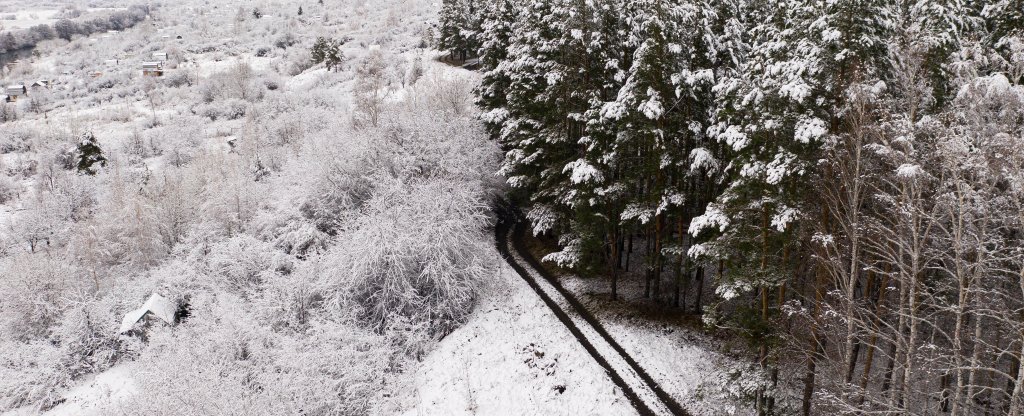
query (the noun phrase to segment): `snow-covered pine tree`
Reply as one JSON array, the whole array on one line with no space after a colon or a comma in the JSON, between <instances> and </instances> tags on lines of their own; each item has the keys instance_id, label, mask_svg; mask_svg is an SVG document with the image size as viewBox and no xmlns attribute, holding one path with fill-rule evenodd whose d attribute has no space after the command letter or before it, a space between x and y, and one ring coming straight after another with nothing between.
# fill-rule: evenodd
<instances>
[{"instance_id":1,"label":"snow-covered pine tree","mask_svg":"<svg viewBox=\"0 0 1024 416\"><path fill-rule=\"evenodd\" d=\"M624 80L623 75L633 51L620 40L627 34L625 18L622 14L624 2L620 0L601 0L593 2L575 2L575 19L578 23L569 28L570 46L579 41L578 72L578 105L569 115L572 125L580 131L570 133L577 144L577 158L569 162L561 168L562 172L571 174L568 186L570 190L562 202L569 210L571 243L567 248L579 259L579 264L585 270L603 270L605 265L612 281L611 296L616 298L618 265L621 256L619 244L621 237L621 214L628 191L621 155L616 154L619 130L614 122L610 123L602 114L602 109L615 98Z\"/></svg>"},{"instance_id":2,"label":"snow-covered pine tree","mask_svg":"<svg viewBox=\"0 0 1024 416\"><path fill-rule=\"evenodd\" d=\"M659 297L662 271L665 265L663 252L675 228L670 222L670 216L675 215L673 223L688 222L683 211L693 202L690 176L690 155L706 126L711 71L707 69L708 55L703 35L708 32L701 26L703 5L691 2L665 2L637 0L625 2L623 27L624 36L621 74L616 74L622 84L612 99L603 105L593 124L614 132L593 145L592 165L610 167L605 169L617 178L616 193L608 206L616 208L609 232L612 247L607 251L615 258L610 264L618 264L624 230L647 228L652 246L648 249L646 295ZM678 259L682 249L681 242L670 250Z\"/></svg>"},{"instance_id":3,"label":"snow-covered pine tree","mask_svg":"<svg viewBox=\"0 0 1024 416\"><path fill-rule=\"evenodd\" d=\"M758 291L758 303L727 320L760 343L761 368L768 369L776 334L773 318L780 305L770 299L785 300L784 285L794 274L793 260L804 246L798 239L810 230L800 230L800 219L823 220L816 223L828 227L829 211L820 209L811 180L818 174L829 179L831 172L817 172L816 162L827 138L843 129L841 118L849 86L877 79L885 70L887 30L893 26L891 15L883 3L857 0L828 2L796 0L766 6L764 16L751 30L751 51L735 76L720 79L715 89L722 95L718 124L709 131L729 148L729 186L707 212L694 220L689 231L696 236L713 229L719 235L702 251L724 260L724 280L718 290L728 300L748 291ZM773 404L763 389L757 400L758 412L771 413ZM848 338L843 354L849 354L852 338ZM844 291L849 296L853 285L843 285ZM830 235L833 231L826 227L820 234ZM854 244L851 249L855 258L859 249ZM805 296L813 297L821 288ZM809 411L809 397L804 412Z\"/></svg>"},{"instance_id":4,"label":"snow-covered pine tree","mask_svg":"<svg viewBox=\"0 0 1024 416\"><path fill-rule=\"evenodd\" d=\"M443 0L440 13L440 25L439 48L449 53L451 59L465 60L479 48L479 34L481 30L481 18L479 11L484 8L477 4L477 0Z\"/></svg>"},{"instance_id":5,"label":"snow-covered pine tree","mask_svg":"<svg viewBox=\"0 0 1024 416\"><path fill-rule=\"evenodd\" d=\"M533 224L535 233L565 230L570 219L565 205L571 173L563 170L564 166L578 158L577 141L582 131L582 122L570 119L570 113L581 111L581 92L575 89L581 86L575 67L582 45L577 42L575 52L566 41L572 37L566 26L573 19L568 15L572 11L560 0L533 0L524 5L520 17L515 23L509 49L509 60L500 66L509 81L506 97L507 103L499 139L506 152L501 171L505 174L511 186L527 195L532 205L527 214ZM565 251L562 264L576 263L576 256Z\"/></svg>"},{"instance_id":6,"label":"snow-covered pine tree","mask_svg":"<svg viewBox=\"0 0 1024 416\"><path fill-rule=\"evenodd\" d=\"M79 173L94 175L97 173L99 168L106 166L107 160L94 135L92 132L85 132L80 140L76 150L77 158L76 167Z\"/></svg>"},{"instance_id":7,"label":"snow-covered pine tree","mask_svg":"<svg viewBox=\"0 0 1024 416\"><path fill-rule=\"evenodd\" d=\"M504 63L509 60L508 52L513 32L513 26L518 17L519 9L509 0L501 0L490 4L483 11L481 17L481 31L479 37L480 46L478 52L483 73L482 80L475 90L476 97L476 104L484 110L481 118L493 138L498 136L507 111L507 101L506 97L510 82L509 77L506 73L510 69Z\"/></svg>"}]
</instances>

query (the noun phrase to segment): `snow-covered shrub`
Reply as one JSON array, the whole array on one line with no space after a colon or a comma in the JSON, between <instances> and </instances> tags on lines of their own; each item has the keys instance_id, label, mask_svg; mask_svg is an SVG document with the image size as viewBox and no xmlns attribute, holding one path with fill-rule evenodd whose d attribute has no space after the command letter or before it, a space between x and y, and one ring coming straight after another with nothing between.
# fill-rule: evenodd
<instances>
[{"instance_id":1,"label":"snow-covered shrub","mask_svg":"<svg viewBox=\"0 0 1024 416\"><path fill-rule=\"evenodd\" d=\"M8 104L4 102L0 102L0 123L3 123L11 121L17 121L18 117L17 105Z\"/></svg>"},{"instance_id":2,"label":"snow-covered shrub","mask_svg":"<svg viewBox=\"0 0 1024 416\"><path fill-rule=\"evenodd\" d=\"M173 414L182 415L229 414L243 415L250 414L282 415L289 414L326 415L376 414L375 407L389 387L385 383L385 372L390 350L381 337L353 326L334 322L318 322L302 334L283 334L275 332L258 320L242 302L230 296L218 296L217 302L198 307L190 321L172 330L155 330L150 339L150 346L138 361L136 377L140 391L112 413L131 415Z\"/></svg>"},{"instance_id":3,"label":"snow-covered shrub","mask_svg":"<svg viewBox=\"0 0 1024 416\"><path fill-rule=\"evenodd\" d=\"M126 337L122 337L116 332L123 313L136 305L126 306L114 294L98 299L82 299L74 305L64 314L59 325L55 327L51 340L61 346L61 358L59 365L73 381L85 375L105 370L129 353L132 340Z\"/></svg>"},{"instance_id":4,"label":"snow-covered shrub","mask_svg":"<svg viewBox=\"0 0 1024 416\"><path fill-rule=\"evenodd\" d=\"M141 136L139 145L144 148L143 153L149 155L163 155L169 164L176 167L180 167L190 162L196 154L202 142L204 134L202 127L204 122L200 117L189 115L175 116L167 118L163 125L146 131Z\"/></svg>"},{"instance_id":5,"label":"snow-covered shrub","mask_svg":"<svg viewBox=\"0 0 1024 416\"><path fill-rule=\"evenodd\" d=\"M33 143L40 134L35 129L27 127L10 127L6 126L0 130L0 154L20 152L26 152L31 150ZM0 109L8 107L0 103Z\"/></svg>"},{"instance_id":6,"label":"snow-covered shrub","mask_svg":"<svg viewBox=\"0 0 1024 416\"><path fill-rule=\"evenodd\" d=\"M92 283L80 272L45 254L16 256L0 266L4 279L0 279L0 319L0 333L4 334L0 343L0 411L26 405L41 411L55 404L62 390L84 375L105 370L136 348L133 341L119 336L115 329L125 308L119 292L98 298L92 294Z\"/></svg>"},{"instance_id":7,"label":"snow-covered shrub","mask_svg":"<svg viewBox=\"0 0 1024 416\"><path fill-rule=\"evenodd\" d=\"M357 63L355 83L353 90L353 98L352 125L358 127L378 127L386 107L387 99L393 92L393 67L389 66L387 59L380 50L373 50Z\"/></svg>"},{"instance_id":8,"label":"snow-covered shrub","mask_svg":"<svg viewBox=\"0 0 1024 416\"><path fill-rule=\"evenodd\" d=\"M280 61L277 68L278 72L291 76L294 76L302 73L315 65L314 64L310 51L302 48L289 49L286 59Z\"/></svg>"},{"instance_id":9,"label":"snow-covered shrub","mask_svg":"<svg viewBox=\"0 0 1024 416\"><path fill-rule=\"evenodd\" d=\"M242 234L213 245L207 257L208 267L212 274L223 281L224 287L243 293L256 289L274 274L286 274L290 272L292 267L292 261L271 244L257 239L246 234Z\"/></svg>"},{"instance_id":10,"label":"snow-covered shrub","mask_svg":"<svg viewBox=\"0 0 1024 416\"><path fill-rule=\"evenodd\" d=\"M186 86L192 86L194 83L193 77L191 73L187 71L171 71L162 78L164 85L174 88L178 88Z\"/></svg>"},{"instance_id":11,"label":"snow-covered shrub","mask_svg":"<svg viewBox=\"0 0 1024 416\"><path fill-rule=\"evenodd\" d=\"M281 49L286 49L294 45L298 42L294 35L290 32L287 32L278 37L274 42L274 46Z\"/></svg>"},{"instance_id":12,"label":"snow-covered shrub","mask_svg":"<svg viewBox=\"0 0 1024 416\"><path fill-rule=\"evenodd\" d=\"M23 342L44 339L51 335L53 327L60 319L63 312L69 305L69 299L66 294L86 289L90 283L83 280L74 267L59 259L44 253L18 255L6 258L0 264L0 273L3 277L0 281L0 331L6 339Z\"/></svg>"},{"instance_id":13,"label":"snow-covered shrub","mask_svg":"<svg viewBox=\"0 0 1024 416\"><path fill-rule=\"evenodd\" d=\"M334 303L343 308L357 308L364 323L377 330L383 330L400 317L408 319L412 325L423 323L432 334L446 334L463 321L471 310L492 262L488 243L486 205L479 195L446 181L432 181L417 185L393 184L376 192L350 232L343 235L340 243L328 255L334 261L327 271L331 277Z\"/></svg>"},{"instance_id":14,"label":"snow-covered shrub","mask_svg":"<svg viewBox=\"0 0 1024 416\"><path fill-rule=\"evenodd\" d=\"M61 351L58 347L44 340L37 340L29 342L16 341L0 338L0 390L0 411L4 411L24 407L40 412L54 405L61 399L60 388L68 384L69 379L59 366Z\"/></svg>"},{"instance_id":15,"label":"snow-covered shrub","mask_svg":"<svg viewBox=\"0 0 1024 416\"><path fill-rule=\"evenodd\" d=\"M317 146L308 146L302 151L313 163L304 164L297 172L303 177L304 199L299 211L315 225L317 229L329 235L334 235L346 220L354 215L370 198L375 185L373 179L365 174L370 168L366 155L371 149L366 141L353 138L342 148L325 148Z\"/></svg>"},{"instance_id":16,"label":"snow-covered shrub","mask_svg":"<svg viewBox=\"0 0 1024 416\"><path fill-rule=\"evenodd\" d=\"M317 258L310 261L299 263L297 270L287 275L277 274L268 274L266 279L261 286L260 296L255 302L261 312L261 318L269 323L273 329L283 331L303 331L316 316L321 309L323 303L325 290L320 273L322 262Z\"/></svg>"},{"instance_id":17,"label":"snow-covered shrub","mask_svg":"<svg viewBox=\"0 0 1024 416\"><path fill-rule=\"evenodd\" d=\"M281 251L301 258L324 249L329 243L331 236L317 228L316 223L302 215L297 205L275 209L269 209L257 213L253 221L252 230L260 238L271 242Z\"/></svg>"},{"instance_id":18,"label":"snow-covered shrub","mask_svg":"<svg viewBox=\"0 0 1024 416\"><path fill-rule=\"evenodd\" d=\"M11 178L0 172L0 204L5 204L14 200L20 193L21 185Z\"/></svg>"}]
</instances>

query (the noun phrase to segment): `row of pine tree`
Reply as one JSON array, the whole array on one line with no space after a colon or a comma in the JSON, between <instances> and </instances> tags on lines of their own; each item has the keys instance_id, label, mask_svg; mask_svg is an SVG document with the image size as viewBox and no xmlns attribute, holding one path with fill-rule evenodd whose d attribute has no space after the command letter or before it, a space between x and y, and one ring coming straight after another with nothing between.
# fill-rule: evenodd
<instances>
[{"instance_id":1,"label":"row of pine tree","mask_svg":"<svg viewBox=\"0 0 1024 416\"><path fill-rule=\"evenodd\" d=\"M524 200L534 233L557 236L561 249L544 260L610 279L612 299L618 297L619 279L628 270L641 271L644 297L702 315L705 322L748 338L757 361L755 386L738 391L758 414L1022 414L1024 399L1024 133L1024 2L1017 0L445 0L441 11L440 44L455 59L478 58L484 75L477 93L485 124L506 153L502 171L513 191Z\"/></svg>"}]
</instances>

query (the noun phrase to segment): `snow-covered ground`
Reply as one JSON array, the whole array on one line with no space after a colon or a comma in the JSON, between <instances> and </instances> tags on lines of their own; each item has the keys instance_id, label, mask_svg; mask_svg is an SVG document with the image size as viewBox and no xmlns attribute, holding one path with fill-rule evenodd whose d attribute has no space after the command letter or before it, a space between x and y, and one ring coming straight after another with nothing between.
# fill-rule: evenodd
<instances>
[{"instance_id":1,"label":"snow-covered ground","mask_svg":"<svg viewBox=\"0 0 1024 416\"><path fill-rule=\"evenodd\" d=\"M652 304L650 300L643 297L643 283L641 278L627 274L620 280L618 288L619 300L613 302L609 300L610 282L604 278L587 279L571 273L557 272L559 281L603 326L617 343L671 396L693 414L710 416L741 414L748 409L727 396L737 387L728 378L728 369L744 367L748 363L723 348L724 343L694 329L692 319L679 312ZM540 250L536 240L528 239L529 250Z\"/></svg>"},{"instance_id":2,"label":"snow-covered ground","mask_svg":"<svg viewBox=\"0 0 1024 416\"><path fill-rule=\"evenodd\" d=\"M107 414L107 410L118 404L122 400L130 397L138 390L132 376L132 363L118 365L100 373L81 380L79 384L62 395L62 403L42 413L45 416L101 416ZM25 416L36 414L34 410L26 408L3 413L4 416Z\"/></svg>"},{"instance_id":3,"label":"snow-covered ground","mask_svg":"<svg viewBox=\"0 0 1024 416\"><path fill-rule=\"evenodd\" d=\"M624 395L540 299L512 269L504 264L488 289L485 297L468 323L444 339L425 360L416 377L416 407L406 414L443 415L481 414L486 415L627 415L636 413Z\"/></svg>"},{"instance_id":4,"label":"snow-covered ground","mask_svg":"<svg viewBox=\"0 0 1024 416\"><path fill-rule=\"evenodd\" d=\"M573 293L597 317L612 336L667 392L695 414L712 416L724 414L736 414L740 407L730 403L721 401L721 397L701 397L700 390L721 388L714 383L721 381L721 370L737 362L718 350L714 340L688 327L682 319L667 317L653 317L632 307L629 301L635 301L641 298L642 289L637 285L627 284L620 286L619 294L626 302L610 302L606 294L593 292L592 281L573 275L562 275L560 279L564 287Z\"/></svg>"}]
</instances>

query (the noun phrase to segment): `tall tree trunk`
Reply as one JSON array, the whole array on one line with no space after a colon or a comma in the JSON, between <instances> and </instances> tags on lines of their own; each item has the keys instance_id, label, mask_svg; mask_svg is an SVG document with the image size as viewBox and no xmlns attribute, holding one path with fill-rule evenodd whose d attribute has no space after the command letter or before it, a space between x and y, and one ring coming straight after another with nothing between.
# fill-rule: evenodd
<instances>
[{"instance_id":1,"label":"tall tree trunk","mask_svg":"<svg viewBox=\"0 0 1024 416\"><path fill-rule=\"evenodd\" d=\"M759 268L759 272L763 278L767 272L768 252L768 211L766 207L762 209L761 240L761 258ZM760 295L761 306L760 304L762 325L767 328L769 305L768 287L766 282L761 282ZM762 339L759 351L759 366L762 371L767 372L768 368L768 340L766 334L762 334ZM757 405L758 413L763 416L768 412L766 400L766 392L764 388L758 389Z\"/></svg>"},{"instance_id":2,"label":"tall tree trunk","mask_svg":"<svg viewBox=\"0 0 1024 416\"><path fill-rule=\"evenodd\" d=\"M872 368L874 355L878 339L881 314L884 306L885 292L887 288L889 276L888 264L887 269L880 283L877 288L878 294L875 301L875 313L872 319L872 333L867 348L862 376L860 383L860 397L858 401L858 405L862 405L866 395L870 377L870 373Z\"/></svg>"},{"instance_id":3,"label":"tall tree trunk","mask_svg":"<svg viewBox=\"0 0 1024 416\"><path fill-rule=\"evenodd\" d=\"M684 278L684 266L686 262L686 252L684 226L684 218L681 214L677 221L677 227L678 241L680 252L678 256L676 264L675 283L675 292L673 298L673 306L679 308L686 309L686 302L685 297L689 290L689 268L687 264Z\"/></svg>"},{"instance_id":4,"label":"tall tree trunk","mask_svg":"<svg viewBox=\"0 0 1024 416\"><path fill-rule=\"evenodd\" d=\"M628 272L630 268L630 259L633 252L633 243L635 235L635 231L631 229L627 234L628 236L628 249L626 253L625 260L625 271Z\"/></svg>"},{"instance_id":5,"label":"tall tree trunk","mask_svg":"<svg viewBox=\"0 0 1024 416\"><path fill-rule=\"evenodd\" d=\"M663 264L662 245L664 237L664 229L665 217L662 213L655 217L655 232L654 261L653 281L652 285L653 297L656 303L661 303L661 283Z\"/></svg>"},{"instance_id":6,"label":"tall tree trunk","mask_svg":"<svg viewBox=\"0 0 1024 416\"><path fill-rule=\"evenodd\" d=\"M970 361L970 368L968 372L968 379L966 389L965 403L966 403L965 411L969 412L974 405L976 392L978 369L981 365L980 361L983 342L982 323L983 319L982 315L975 315L972 353ZM975 297L975 303L977 303L978 297Z\"/></svg>"},{"instance_id":7,"label":"tall tree trunk","mask_svg":"<svg viewBox=\"0 0 1024 416\"><path fill-rule=\"evenodd\" d=\"M1022 385L1024 385L1024 371L1021 371L1022 359L1024 359L1024 334L1022 334L1020 341L1021 346L1018 352L1010 374L1015 378L1008 381L1007 392L1009 396L1007 402L1009 412L1009 416L1021 416L1024 406L1024 397L1022 397Z\"/></svg>"},{"instance_id":8,"label":"tall tree trunk","mask_svg":"<svg viewBox=\"0 0 1024 416\"><path fill-rule=\"evenodd\" d=\"M824 293L825 267L820 258L816 265L816 269L813 289L814 293L814 311L811 326L810 346L806 373L804 379L804 387L802 401L802 412L803 416L811 416L812 406L813 393L815 389L816 367L817 358L824 350L823 341L819 339L819 318L821 314ZM822 207L821 216L824 228L828 229L828 213L825 207Z\"/></svg>"},{"instance_id":9,"label":"tall tree trunk","mask_svg":"<svg viewBox=\"0 0 1024 416\"><path fill-rule=\"evenodd\" d=\"M608 238L611 251L608 262L609 266L609 271L611 275L611 300L617 300L618 269L620 254L620 247L619 242L620 238L617 225L612 225Z\"/></svg>"},{"instance_id":10,"label":"tall tree trunk","mask_svg":"<svg viewBox=\"0 0 1024 416\"><path fill-rule=\"evenodd\" d=\"M645 235L645 239L646 243L645 248L645 254L644 283L644 298L650 298L651 294L651 283L653 271L652 253L653 245L653 224L651 224Z\"/></svg>"},{"instance_id":11,"label":"tall tree trunk","mask_svg":"<svg viewBox=\"0 0 1024 416\"><path fill-rule=\"evenodd\" d=\"M695 278L697 282L695 290L694 313L698 314L702 314L702 295L704 283L705 275L705 268L702 266L698 266L695 274Z\"/></svg>"}]
</instances>

